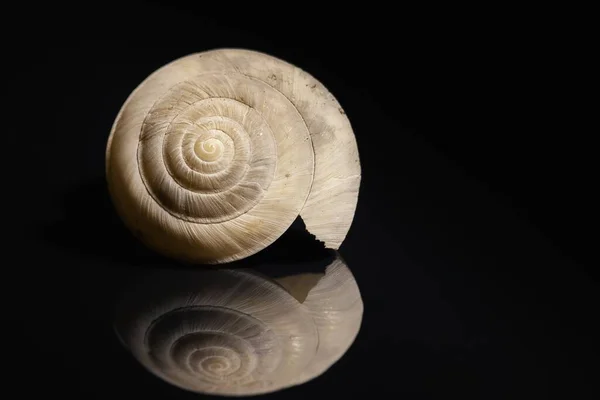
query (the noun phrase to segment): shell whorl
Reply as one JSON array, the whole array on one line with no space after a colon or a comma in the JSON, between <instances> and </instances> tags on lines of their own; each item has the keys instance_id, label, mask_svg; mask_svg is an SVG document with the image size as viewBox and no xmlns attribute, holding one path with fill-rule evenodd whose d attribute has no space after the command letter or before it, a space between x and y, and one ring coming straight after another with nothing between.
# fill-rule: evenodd
<instances>
[{"instance_id":1,"label":"shell whorl","mask_svg":"<svg viewBox=\"0 0 600 400\"><path fill-rule=\"evenodd\" d=\"M163 271L147 276L131 289L118 305L115 323L115 330L122 343L145 368L160 378L183 389L201 393L232 396L256 395L275 391L303 383L323 373L347 351L359 331L363 308L359 290L351 273L339 258L327 268L326 272L309 292L304 301L300 302L275 279L270 279L252 270L232 270L228 269L175 272Z\"/></svg>"},{"instance_id":2,"label":"shell whorl","mask_svg":"<svg viewBox=\"0 0 600 400\"><path fill-rule=\"evenodd\" d=\"M187 261L217 264L241 259L262 250L282 235L298 215L302 216L309 231L331 248L337 249L347 234L355 211L360 180L360 168L355 139L349 122L335 98L313 77L286 62L264 54L247 50L221 49L190 55L171 62L150 75L127 99L115 121L107 144L106 171L111 196L121 218L146 244L164 254Z\"/></svg>"}]
</instances>

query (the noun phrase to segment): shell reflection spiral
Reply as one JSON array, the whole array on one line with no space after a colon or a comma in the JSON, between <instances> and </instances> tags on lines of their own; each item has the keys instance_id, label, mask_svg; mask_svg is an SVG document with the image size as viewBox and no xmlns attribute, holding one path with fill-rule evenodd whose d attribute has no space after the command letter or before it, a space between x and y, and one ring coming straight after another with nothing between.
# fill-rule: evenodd
<instances>
[{"instance_id":1,"label":"shell reflection spiral","mask_svg":"<svg viewBox=\"0 0 600 400\"><path fill-rule=\"evenodd\" d=\"M361 175L357 144L349 121L337 100L319 81L299 68L277 58L254 51L235 49L220 49L185 56L160 68L143 81L132 93L122 107L112 127L106 150L106 174L111 197L121 219L146 245L167 256L189 262L219 264L242 259L267 247L283 234L297 217L301 216L309 232L331 249L338 249L348 233L356 208Z\"/></svg>"},{"instance_id":2,"label":"shell reflection spiral","mask_svg":"<svg viewBox=\"0 0 600 400\"><path fill-rule=\"evenodd\" d=\"M326 269L324 274L307 274L271 279L249 269L219 269L176 272L163 271L147 276L128 291L117 309L115 330L123 344L146 369L163 380L188 391L227 396L244 396L268 393L304 383L322 374L344 355L357 336L362 321L363 305L359 289L353 276L341 258L337 257Z\"/></svg>"}]
</instances>

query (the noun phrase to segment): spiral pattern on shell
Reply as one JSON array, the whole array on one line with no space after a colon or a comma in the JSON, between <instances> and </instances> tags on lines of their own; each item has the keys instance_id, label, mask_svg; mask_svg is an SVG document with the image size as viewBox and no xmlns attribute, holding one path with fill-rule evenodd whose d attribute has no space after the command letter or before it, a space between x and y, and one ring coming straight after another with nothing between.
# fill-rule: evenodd
<instances>
[{"instance_id":1,"label":"spiral pattern on shell","mask_svg":"<svg viewBox=\"0 0 600 400\"><path fill-rule=\"evenodd\" d=\"M215 270L160 272L146 277L133 288L119 305L115 325L116 333L135 358L152 373L175 386L194 392L231 396L252 395L271 392L303 383L323 373L347 351L359 331L363 309L359 291L353 276L339 257L327 269L325 274L308 293L305 300L295 298L287 288L293 280L302 284L303 276L289 277L278 280L269 279L251 270Z\"/></svg>"},{"instance_id":2,"label":"spiral pattern on shell","mask_svg":"<svg viewBox=\"0 0 600 400\"><path fill-rule=\"evenodd\" d=\"M192 262L223 263L243 258L260 251L281 236L298 215L302 216L309 231L331 248L338 248L347 234L355 211L360 180L360 168L355 139L348 120L334 97L315 79L303 71L285 62L264 54L245 50L223 49L186 56L162 67L150 76L130 95L115 120L107 146L106 171L111 196L119 214L129 228L149 246L166 255Z\"/></svg>"},{"instance_id":3,"label":"spiral pattern on shell","mask_svg":"<svg viewBox=\"0 0 600 400\"><path fill-rule=\"evenodd\" d=\"M303 122L299 116L291 117L292 104L285 104L283 96L264 95L265 85L238 74L209 74L174 86L153 105L144 121L138 147L138 163L141 175L147 190L161 206L179 219L207 224L228 221L246 212L257 204L263 197L274 177L278 153L272 127L276 129L285 124L293 134L299 137L308 137L308 132L302 132ZM302 165L303 161L298 156L304 153L282 151L283 163ZM226 97L242 92L241 97L234 99Z\"/></svg>"}]
</instances>

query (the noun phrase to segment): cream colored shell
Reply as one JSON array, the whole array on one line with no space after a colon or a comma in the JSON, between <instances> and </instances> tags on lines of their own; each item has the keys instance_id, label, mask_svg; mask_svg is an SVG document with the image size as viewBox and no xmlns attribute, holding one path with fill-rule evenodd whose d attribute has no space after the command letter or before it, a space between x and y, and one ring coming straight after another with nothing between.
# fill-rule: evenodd
<instances>
[{"instance_id":1,"label":"cream colored shell","mask_svg":"<svg viewBox=\"0 0 600 400\"><path fill-rule=\"evenodd\" d=\"M229 262L249 256L268 246L284 233L299 214L308 230L329 248L337 249L346 237L356 208L360 179L360 165L356 141L349 121L340 105L324 86L309 74L286 62L259 52L236 49L220 49L185 56L166 65L152 74L137 87L123 105L112 127L106 150L106 173L110 192L117 211L127 226L147 245L166 255L186 261L215 264Z\"/></svg>"},{"instance_id":2,"label":"cream colored shell","mask_svg":"<svg viewBox=\"0 0 600 400\"><path fill-rule=\"evenodd\" d=\"M272 280L252 270L219 269L192 271L164 271L148 276L130 289L117 310L115 330L122 343L145 368L156 376L185 390L208 394L238 396L264 394L304 383L322 374L336 362L351 346L359 331L363 313L363 304L356 280L339 256L327 268L324 275L305 274Z\"/></svg>"}]
</instances>

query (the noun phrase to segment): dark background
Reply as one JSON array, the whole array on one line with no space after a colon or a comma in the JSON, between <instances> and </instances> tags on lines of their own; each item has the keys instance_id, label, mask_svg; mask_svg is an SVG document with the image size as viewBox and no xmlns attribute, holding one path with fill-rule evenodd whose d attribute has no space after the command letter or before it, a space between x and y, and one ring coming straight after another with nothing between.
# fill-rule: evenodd
<instances>
[{"instance_id":1,"label":"dark background","mask_svg":"<svg viewBox=\"0 0 600 400\"><path fill-rule=\"evenodd\" d=\"M10 379L25 395L36 393L93 398L202 398L172 387L147 374L119 345L110 327L111 298L131 277L133 267L170 264L135 243L114 214L104 184L104 150L112 122L129 93L155 69L183 55L224 46L264 51L299 66L320 80L339 99L355 130L361 158L363 178L355 220L341 251L359 283L365 306L363 326L353 347L325 374L307 384L266 397L297 399L327 395L343 398L374 398L386 394L414 400L453 397L485 399L529 398L593 398L597 388L593 375L598 273L594 266L597 231L593 219L596 157L592 138L598 131L581 125L579 118L590 110L571 89L586 86L580 75L588 56L566 37L563 21L538 10L431 9L424 12L364 4L359 7L323 5L216 4L153 1L121 3L90 3L77 7L53 5L25 12L18 29L6 33L15 55L7 64L15 71L5 77L14 109L6 115L11 131L3 158L11 166L5 176L10 235L5 268L9 334ZM306 252L299 247L273 254L293 260Z\"/></svg>"}]
</instances>

